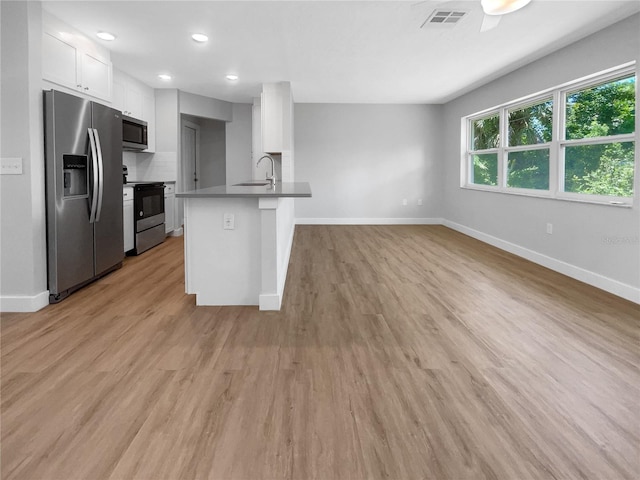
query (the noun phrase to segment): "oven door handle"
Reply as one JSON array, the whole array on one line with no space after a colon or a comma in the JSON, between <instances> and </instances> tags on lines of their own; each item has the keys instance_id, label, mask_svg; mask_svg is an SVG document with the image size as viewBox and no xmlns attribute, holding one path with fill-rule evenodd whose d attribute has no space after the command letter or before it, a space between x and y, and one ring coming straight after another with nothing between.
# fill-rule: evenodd
<instances>
[{"instance_id":1,"label":"oven door handle","mask_svg":"<svg viewBox=\"0 0 640 480\"><path fill-rule=\"evenodd\" d=\"M103 201L104 187L104 168L103 159L99 136L97 129L93 129L97 153L98 155L98 196L96 216L95 222L99 222L101 214Z\"/></svg>"},{"instance_id":2,"label":"oven door handle","mask_svg":"<svg viewBox=\"0 0 640 480\"><path fill-rule=\"evenodd\" d=\"M88 128L88 132L90 144L92 165L93 186L91 192L91 199L90 216L89 223L95 223L98 199L99 179L99 174L98 159L95 140L93 130L92 128Z\"/></svg>"}]
</instances>

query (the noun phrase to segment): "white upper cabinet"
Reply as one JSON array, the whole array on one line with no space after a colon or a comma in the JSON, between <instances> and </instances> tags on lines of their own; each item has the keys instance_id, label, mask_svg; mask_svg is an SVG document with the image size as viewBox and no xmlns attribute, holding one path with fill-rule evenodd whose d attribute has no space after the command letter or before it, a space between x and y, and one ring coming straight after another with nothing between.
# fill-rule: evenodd
<instances>
[{"instance_id":1,"label":"white upper cabinet","mask_svg":"<svg viewBox=\"0 0 640 480\"><path fill-rule=\"evenodd\" d=\"M148 134L148 149L144 152L155 152L155 94L153 89L127 74L115 68L113 70L113 98L112 107L122 111L124 115L136 118L147 122Z\"/></svg>"},{"instance_id":2,"label":"white upper cabinet","mask_svg":"<svg viewBox=\"0 0 640 480\"><path fill-rule=\"evenodd\" d=\"M109 51L97 45L53 16L43 13L42 58L42 74L44 80L88 96L111 102L112 68Z\"/></svg>"},{"instance_id":3,"label":"white upper cabinet","mask_svg":"<svg viewBox=\"0 0 640 480\"><path fill-rule=\"evenodd\" d=\"M151 87L141 86L135 79L120 71L114 68L113 75L113 99L112 106L122 111L124 115L140 119L147 120L146 118L143 118L143 89Z\"/></svg>"},{"instance_id":4,"label":"white upper cabinet","mask_svg":"<svg viewBox=\"0 0 640 480\"><path fill-rule=\"evenodd\" d=\"M106 62L99 58L87 52L80 52L81 62L80 61L81 68L80 85L84 92L89 95L106 100L111 100L111 72L112 67L110 62Z\"/></svg>"},{"instance_id":5,"label":"white upper cabinet","mask_svg":"<svg viewBox=\"0 0 640 480\"><path fill-rule=\"evenodd\" d=\"M144 118L143 107L143 93L139 90L134 87L126 87L124 93L126 110L128 111L124 114L131 116L135 118L141 118L147 120Z\"/></svg>"},{"instance_id":6,"label":"white upper cabinet","mask_svg":"<svg viewBox=\"0 0 640 480\"><path fill-rule=\"evenodd\" d=\"M74 89L78 87L77 78L78 67L77 62L77 49L73 46L45 32L43 35L43 78L55 83L67 86Z\"/></svg>"},{"instance_id":7,"label":"white upper cabinet","mask_svg":"<svg viewBox=\"0 0 640 480\"><path fill-rule=\"evenodd\" d=\"M262 150L267 153L274 154L290 150L291 146L291 136L292 100L290 84L286 82L263 84L263 90L261 96L261 122Z\"/></svg>"}]
</instances>

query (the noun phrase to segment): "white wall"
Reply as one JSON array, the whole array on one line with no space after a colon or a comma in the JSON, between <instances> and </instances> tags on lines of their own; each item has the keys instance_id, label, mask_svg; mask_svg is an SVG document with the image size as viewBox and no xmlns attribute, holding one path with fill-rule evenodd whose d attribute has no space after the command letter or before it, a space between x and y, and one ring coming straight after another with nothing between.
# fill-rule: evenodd
<instances>
[{"instance_id":1,"label":"white wall","mask_svg":"<svg viewBox=\"0 0 640 480\"><path fill-rule=\"evenodd\" d=\"M629 18L488 84L445 105L443 118L444 132L444 199L442 215L456 227L571 275L631 298L636 297L640 301L640 230L640 207L637 194L634 208L624 208L474 191L460 188L460 124L463 116L633 60L640 61L640 15ZM553 223L553 235L545 234L546 223ZM636 174L636 190L640 191L640 174ZM640 156L636 141L636 166Z\"/></svg>"},{"instance_id":2,"label":"white wall","mask_svg":"<svg viewBox=\"0 0 640 480\"><path fill-rule=\"evenodd\" d=\"M427 223L441 215L441 189L442 163L440 154L442 131L440 118L442 106L414 105L312 104L295 104L294 115L295 132L296 180L310 182L313 196L309 199L297 199L295 205L297 222L302 223L402 222ZM409 202L407 206L401 205L404 198ZM422 199L423 205L417 206L418 199Z\"/></svg>"},{"instance_id":3,"label":"white wall","mask_svg":"<svg viewBox=\"0 0 640 480\"><path fill-rule=\"evenodd\" d=\"M5 157L19 157L23 159L23 174L0 176L0 220L1 224L0 241L0 311L33 311L48 303L46 271L46 223L45 219L42 99L41 50L41 11L39 2L24 2L2 1L0 5L1 27L1 123L0 156Z\"/></svg>"},{"instance_id":4,"label":"white wall","mask_svg":"<svg viewBox=\"0 0 640 480\"><path fill-rule=\"evenodd\" d=\"M232 121L227 123L226 128L226 183L230 185L252 179L252 104L233 104L232 111L233 117Z\"/></svg>"}]
</instances>

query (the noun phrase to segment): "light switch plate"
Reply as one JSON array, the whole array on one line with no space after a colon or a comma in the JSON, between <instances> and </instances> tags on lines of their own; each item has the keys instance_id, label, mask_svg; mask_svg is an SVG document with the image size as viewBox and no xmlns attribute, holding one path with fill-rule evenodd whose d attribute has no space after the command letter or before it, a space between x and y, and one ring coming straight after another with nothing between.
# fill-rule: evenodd
<instances>
[{"instance_id":1,"label":"light switch plate","mask_svg":"<svg viewBox=\"0 0 640 480\"><path fill-rule=\"evenodd\" d=\"M1 160L0 174L5 175L21 175L23 172L22 162L22 158L18 157L13 158L4 158L4 156Z\"/></svg>"},{"instance_id":2,"label":"light switch plate","mask_svg":"<svg viewBox=\"0 0 640 480\"><path fill-rule=\"evenodd\" d=\"M235 229L235 219L234 214L229 213L225 213L223 219L223 228L226 230L231 230Z\"/></svg>"}]
</instances>

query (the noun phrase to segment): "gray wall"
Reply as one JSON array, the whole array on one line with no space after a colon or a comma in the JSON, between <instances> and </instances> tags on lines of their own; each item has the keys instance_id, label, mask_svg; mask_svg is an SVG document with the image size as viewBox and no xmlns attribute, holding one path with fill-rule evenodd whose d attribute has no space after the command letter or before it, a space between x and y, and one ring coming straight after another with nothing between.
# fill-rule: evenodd
<instances>
[{"instance_id":1,"label":"gray wall","mask_svg":"<svg viewBox=\"0 0 640 480\"><path fill-rule=\"evenodd\" d=\"M200 162L198 170L200 175L198 185L199 188L205 188L217 185L222 185L226 183L226 163L225 122L218 120L206 119L183 115L184 118L197 124L200 126Z\"/></svg>"},{"instance_id":2,"label":"gray wall","mask_svg":"<svg viewBox=\"0 0 640 480\"><path fill-rule=\"evenodd\" d=\"M41 52L41 11L39 3L1 1L0 5L1 19L1 94L2 103L0 151L1 157L21 157L23 161L23 173L19 175L0 175L1 230L0 239L0 294L2 298L2 309L11 311L16 306L39 308L48 302L46 272L46 234L44 188Z\"/></svg>"},{"instance_id":3,"label":"gray wall","mask_svg":"<svg viewBox=\"0 0 640 480\"><path fill-rule=\"evenodd\" d=\"M640 60L640 15L629 18L488 84L445 105L442 120L444 131L443 217L452 222L554 259L634 287L640 287L640 208L637 194L634 208L623 208L460 189L460 124L463 116L633 60ZM546 222L554 224L553 235L546 235L545 230ZM636 174L636 191L640 190L640 174ZM640 158L636 141L636 159Z\"/></svg>"},{"instance_id":4,"label":"gray wall","mask_svg":"<svg viewBox=\"0 0 640 480\"><path fill-rule=\"evenodd\" d=\"M233 184L252 179L252 104L233 104L233 110L232 121L227 123L226 128L226 184Z\"/></svg>"},{"instance_id":5,"label":"gray wall","mask_svg":"<svg viewBox=\"0 0 640 480\"><path fill-rule=\"evenodd\" d=\"M183 91L179 91L179 105L180 113L204 118L208 118L228 121L232 121L232 103L213 98L198 95Z\"/></svg>"},{"instance_id":6,"label":"gray wall","mask_svg":"<svg viewBox=\"0 0 640 480\"><path fill-rule=\"evenodd\" d=\"M176 89L155 89L155 96L156 134L156 152L179 152L180 137L179 122L179 113L180 109L179 98L179 91Z\"/></svg>"},{"instance_id":7,"label":"gray wall","mask_svg":"<svg viewBox=\"0 0 640 480\"><path fill-rule=\"evenodd\" d=\"M429 219L441 216L441 188L442 164L440 156L442 130L440 119L442 106L414 105L312 104L295 104L295 181L310 181L313 194L313 198L296 200L296 217L301 224L319 219L338 223L368 219L374 222L396 219ZM404 198L408 200L408 206L401 205ZM419 198L424 202L422 206L416 205Z\"/></svg>"}]
</instances>

